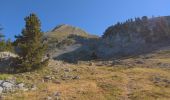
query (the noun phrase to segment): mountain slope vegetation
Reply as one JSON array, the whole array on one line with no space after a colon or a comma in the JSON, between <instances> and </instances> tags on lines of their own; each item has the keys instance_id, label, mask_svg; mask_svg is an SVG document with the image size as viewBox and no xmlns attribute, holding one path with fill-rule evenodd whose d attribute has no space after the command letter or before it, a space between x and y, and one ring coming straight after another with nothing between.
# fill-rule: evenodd
<instances>
[{"instance_id":1,"label":"mountain slope vegetation","mask_svg":"<svg viewBox=\"0 0 170 100\"><path fill-rule=\"evenodd\" d=\"M118 35L123 38L124 37L129 37L129 41L134 40L132 39L136 37L141 38L143 38L144 42L148 43L153 42L159 42L164 39L168 39L170 36L170 16L161 17L157 17L149 18L145 16L144 16L141 18L130 19L123 23L118 22L116 25L111 26L107 29L106 30L103 36L103 38L118 36Z\"/></svg>"}]
</instances>

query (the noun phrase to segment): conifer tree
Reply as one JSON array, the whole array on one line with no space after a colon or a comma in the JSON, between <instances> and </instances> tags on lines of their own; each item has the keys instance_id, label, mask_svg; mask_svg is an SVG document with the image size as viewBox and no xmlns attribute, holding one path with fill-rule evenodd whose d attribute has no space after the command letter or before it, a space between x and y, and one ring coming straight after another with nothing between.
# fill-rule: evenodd
<instances>
[{"instance_id":1,"label":"conifer tree","mask_svg":"<svg viewBox=\"0 0 170 100\"><path fill-rule=\"evenodd\" d=\"M35 69L41 66L42 62L42 59L45 52L46 46L46 45L42 43L42 39L43 33L41 30L41 25L40 21L36 15L35 14L31 14L25 18L25 20L26 24L24 29L22 30L22 34L17 36L14 37L16 37L16 41L15 42L17 46L18 50L18 54L20 57L20 61L19 61L21 66L19 66L21 70L25 71L29 71L30 70Z\"/></svg>"},{"instance_id":2,"label":"conifer tree","mask_svg":"<svg viewBox=\"0 0 170 100\"><path fill-rule=\"evenodd\" d=\"M4 36L1 32L0 35L0 42L1 42ZM2 29L3 28L0 28L0 32Z\"/></svg>"},{"instance_id":3,"label":"conifer tree","mask_svg":"<svg viewBox=\"0 0 170 100\"><path fill-rule=\"evenodd\" d=\"M8 39L5 43L5 50L7 51L14 52L14 48L12 43L10 39Z\"/></svg>"},{"instance_id":4,"label":"conifer tree","mask_svg":"<svg viewBox=\"0 0 170 100\"><path fill-rule=\"evenodd\" d=\"M0 35L0 51L4 51L5 41L4 40L4 36L1 32ZM3 29L1 28L0 28L1 31Z\"/></svg>"}]
</instances>

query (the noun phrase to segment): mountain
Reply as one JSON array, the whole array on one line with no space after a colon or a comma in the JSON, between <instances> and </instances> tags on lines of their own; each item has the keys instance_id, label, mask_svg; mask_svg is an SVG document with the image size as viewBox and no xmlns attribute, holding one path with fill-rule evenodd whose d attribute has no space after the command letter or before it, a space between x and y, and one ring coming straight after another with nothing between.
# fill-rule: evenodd
<instances>
[{"instance_id":1,"label":"mountain","mask_svg":"<svg viewBox=\"0 0 170 100\"><path fill-rule=\"evenodd\" d=\"M151 52L160 48L170 45L170 16L156 17L149 18L145 16L141 18L130 19L122 23L118 22L118 23L107 28L104 33L102 37L100 37L88 34L88 33L81 29L73 26L67 25L60 25L56 27L51 31L46 33L45 36L49 46L48 53L50 53L54 59L58 60L62 60L72 62L81 60L86 61L86 60L90 60L95 56L99 59L104 60L113 59L128 56L137 55L145 53Z\"/></svg>"},{"instance_id":2,"label":"mountain","mask_svg":"<svg viewBox=\"0 0 170 100\"><path fill-rule=\"evenodd\" d=\"M150 52L163 46L166 46L170 44L170 16L157 17L149 18L145 16L144 16L141 18L130 19L125 22L122 23L118 22L118 23L107 28L102 37L102 44L98 47L97 51L99 56L110 58L108 57L123 56L135 54L145 53Z\"/></svg>"},{"instance_id":3,"label":"mountain","mask_svg":"<svg viewBox=\"0 0 170 100\"><path fill-rule=\"evenodd\" d=\"M64 25L59 25L55 27L52 31L47 33L46 35L48 39L52 39L49 41L56 41L56 40L60 41L66 38L71 35L75 35L84 37L88 37L92 36L88 34L88 33L81 29L70 25L62 24Z\"/></svg>"},{"instance_id":4,"label":"mountain","mask_svg":"<svg viewBox=\"0 0 170 100\"><path fill-rule=\"evenodd\" d=\"M48 52L52 57L53 58L58 60L77 61L77 59L86 59L90 57L86 57L92 54L91 53L93 46L94 48L93 42L97 40L100 37L96 37L98 36L88 34L88 33L81 29L70 25L67 25L63 24L65 25L60 25L56 27L51 31L46 33L45 36L44 35L46 41L48 41L48 43L49 47Z\"/></svg>"}]
</instances>

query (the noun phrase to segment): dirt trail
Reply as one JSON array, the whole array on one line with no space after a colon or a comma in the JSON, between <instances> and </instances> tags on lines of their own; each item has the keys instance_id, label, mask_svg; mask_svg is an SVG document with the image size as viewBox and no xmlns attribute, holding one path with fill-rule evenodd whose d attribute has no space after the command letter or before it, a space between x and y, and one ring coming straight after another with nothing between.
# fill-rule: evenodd
<instances>
[{"instance_id":1,"label":"dirt trail","mask_svg":"<svg viewBox=\"0 0 170 100\"><path fill-rule=\"evenodd\" d=\"M131 100L131 97L130 97L133 91L133 90L137 88L137 85L134 79L135 79L133 75L128 73L124 75L126 75L126 80L127 80L125 85L124 86L124 95L123 100Z\"/></svg>"}]
</instances>

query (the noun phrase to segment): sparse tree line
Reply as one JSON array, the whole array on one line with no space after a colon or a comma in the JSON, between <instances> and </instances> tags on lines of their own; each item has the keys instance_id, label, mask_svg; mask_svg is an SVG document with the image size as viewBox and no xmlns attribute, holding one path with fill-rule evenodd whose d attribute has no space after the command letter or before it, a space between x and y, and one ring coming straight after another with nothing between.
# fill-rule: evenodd
<instances>
[{"instance_id":1,"label":"sparse tree line","mask_svg":"<svg viewBox=\"0 0 170 100\"><path fill-rule=\"evenodd\" d=\"M12 42L9 40L5 41L3 38L4 36L2 33L0 36L0 51L8 51L17 53L20 56L14 59L13 58L13 63L10 67L14 69L14 72L22 72L34 70L40 68L44 67L42 66L47 66L48 63L48 59L44 60L43 59L45 55L46 47L47 49L47 44L43 43L43 33L41 30L41 23L36 14L31 14L25 18L25 27L19 35L15 36L16 40L13 42Z\"/></svg>"},{"instance_id":2,"label":"sparse tree line","mask_svg":"<svg viewBox=\"0 0 170 100\"><path fill-rule=\"evenodd\" d=\"M169 17L157 17L149 18L145 16L144 16L141 18L130 19L122 23L118 22L117 24L113 25L106 29L106 31L104 33L103 38L114 36L117 34L121 35L124 36L122 35L138 34L145 39L146 42L153 42L160 41L160 39L165 39L170 38L170 23L167 22L170 21Z\"/></svg>"}]
</instances>

